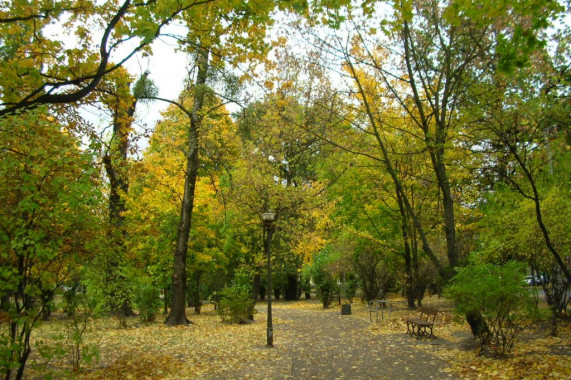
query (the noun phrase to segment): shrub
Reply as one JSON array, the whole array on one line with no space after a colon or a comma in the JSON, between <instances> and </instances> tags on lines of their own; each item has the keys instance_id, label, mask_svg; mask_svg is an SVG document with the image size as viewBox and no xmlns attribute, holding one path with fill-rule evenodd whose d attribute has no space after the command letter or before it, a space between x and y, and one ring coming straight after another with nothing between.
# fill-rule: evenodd
<instances>
[{"instance_id":1,"label":"shrub","mask_svg":"<svg viewBox=\"0 0 571 380\"><path fill-rule=\"evenodd\" d=\"M225 288L214 296L219 300L217 310L223 321L235 323L242 323L251 318L254 313L255 301L252 296L253 291L249 275L244 270L238 270L234 279L233 285Z\"/></svg>"},{"instance_id":2,"label":"shrub","mask_svg":"<svg viewBox=\"0 0 571 380\"><path fill-rule=\"evenodd\" d=\"M54 359L59 359L68 357L74 371L79 370L82 363L92 364L95 361L99 361L100 357L98 344L85 342L85 334L91 331L90 322L93 316L93 308L96 302L83 292L77 290L81 288L80 283L75 283L72 287L66 290L63 295L63 309L67 316L63 325L63 330L55 329L54 333L50 335L48 340L39 339L34 342L34 346L37 350L38 354L48 362Z\"/></svg>"},{"instance_id":3,"label":"shrub","mask_svg":"<svg viewBox=\"0 0 571 380\"><path fill-rule=\"evenodd\" d=\"M314 261L309 270L314 282L317 293L322 302L324 308L329 307L336 294L339 293L338 285L336 280L332 274L330 268L330 264L335 258L329 249L324 249L315 256Z\"/></svg>"},{"instance_id":4,"label":"shrub","mask_svg":"<svg viewBox=\"0 0 571 380\"><path fill-rule=\"evenodd\" d=\"M100 359L98 346L93 344L86 344L84 340L84 335L88 329L88 325L90 320L93 315L93 310L94 302L87 297L85 293L77 293L74 291L74 297L68 295L66 300L67 304L65 308L69 316L65 324L67 339L67 344L69 348L69 354L74 370L78 370L82 361L91 364L94 360L98 361Z\"/></svg>"},{"instance_id":5,"label":"shrub","mask_svg":"<svg viewBox=\"0 0 571 380\"><path fill-rule=\"evenodd\" d=\"M346 299L351 302L353 302L353 298L355 297L357 289L359 288L359 279L354 274L350 273L345 276L345 280L342 284L342 296Z\"/></svg>"},{"instance_id":6,"label":"shrub","mask_svg":"<svg viewBox=\"0 0 571 380\"><path fill-rule=\"evenodd\" d=\"M138 308L141 318L143 322L150 322L154 321L156 313L158 313L161 307L160 290L156 286L149 282L143 282L138 285L136 289L134 301Z\"/></svg>"},{"instance_id":7,"label":"shrub","mask_svg":"<svg viewBox=\"0 0 571 380\"><path fill-rule=\"evenodd\" d=\"M254 302L248 289L242 286L235 285L233 286L227 287L218 293L220 297L219 304L217 310L223 321L235 323L243 323L253 314L255 302Z\"/></svg>"},{"instance_id":8,"label":"shrub","mask_svg":"<svg viewBox=\"0 0 571 380\"><path fill-rule=\"evenodd\" d=\"M490 344L497 355L504 355L510 353L518 335L523 329L537 314L537 308L531 295L524 285L524 278L526 271L526 266L522 263L512 261L502 266L490 264L478 264L460 268L451 285L446 288L445 295L455 301L456 311L469 318L478 320L478 332L482 335L480 340L482 345Z\"/></svg>"},{"instance_id":9,"label":"shrub","mask_svg":"<svg viewBox=\"0 0 571 380\"><path fill-rule=\"evenodd\" d=\"M333 300L336 294L337 286L333 280L329 279L325 279L325 280L316 285L318 293L323 305L323 308L328 308Z\"/></svg>"},{"instance_id":10,"label":"shrub","mask_svg":"<svg viewBox=\"0 0 571 380\"><path fill-rule=\"evenodd\" d=\"M93 268L89 268L86 272L84 281L89 298L95 301L94 312L95 316L106 315L111 315L115 317L122 328L127 327L128 316L127 312L130 311L131 299L133 293L133 281L127 280L128 276L128 268L124 265L115 265L109 264L107 258L102 256L96 260L102 260L96 263Z\"/></svg>"}]
</instances>

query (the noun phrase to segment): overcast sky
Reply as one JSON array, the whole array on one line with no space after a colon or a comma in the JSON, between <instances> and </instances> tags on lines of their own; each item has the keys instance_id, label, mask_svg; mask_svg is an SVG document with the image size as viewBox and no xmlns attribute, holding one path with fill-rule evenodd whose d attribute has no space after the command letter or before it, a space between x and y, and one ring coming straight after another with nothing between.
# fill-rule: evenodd
<instances>
[{"instance_id":1,"label":"overcast sky","mask_svg":"<svg viewBox=\"0 0 571 380\"><path fill-rule=\"evenodd\" d=\"M159 96L163 98L175 100L179 95L183 88L184 80L187 76L188 62L188 58L186 54L176 51L176 43L172 38L162 37L153 43L153 55L148 57L143 57L137 56L132 58L127 62L126 67L130 73L138 77L145 71L149 71L150 77L159 89ZM161 117L160 113L168 107L168 103L157 101L146 104L141 104L137 106L137 121L151 128ZM164 31L168 32L168 28Z\"/></svg>"}]
</instances>

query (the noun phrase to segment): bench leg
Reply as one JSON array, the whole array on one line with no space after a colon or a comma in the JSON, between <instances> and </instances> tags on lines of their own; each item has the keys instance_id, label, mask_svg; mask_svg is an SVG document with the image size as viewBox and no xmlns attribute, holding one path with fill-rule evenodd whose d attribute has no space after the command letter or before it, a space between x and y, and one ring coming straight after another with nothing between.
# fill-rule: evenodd
<instances>
[{"instance_id":1,"label":"bench leg","mask_svg":"<svg viewBox=\"0 0 571 380\"><path fill-rule=\"evenodd\" d=\"M417 333L416 335L417 339L421 339L425 334L425 327L423 326L418 325Z\"/></svg>"},{"instance_id":2,"label":"bench leg","mask_svg":"<svg viewBox=\"0 0 571 380\"><path fill-rule=\"evenodd\" d=\"M405 332L409 335L414 335L415 325L413 323L409 322L407 322L407 332Z\"/></svg>"},{"instance_id":3,"label":"bench leg","mask_svg":"<svg viewBox=\"0 0 571 380\"><path fill-rule=\"evenodd\" d=\"M433 326L429 326L430 332L430 334L428 336L431 338L436 338L433 334Z\"/></svg>"},{"instance_id":4,"label":"bench leg","mask_svg":"<svg viewBox=\"0 0 571 380\"><path fill-rule=\"evenodd\" d=\"M421 333L421 326L420 326L416 324L411 324L411 336L415 336L418 339L420 339Z\"/></svg>"},{"instance_id":5,"label":"bench leg","mask_svg":"<svg viewBox=\"0 0 571 380\"><path fill-rule=\"evenodd\" d=\"M424 337L435 338L436 338L433 333L433 326L422 325L418 325L409 321L407 321L407 329L406 334L413 336L414 336L418 339L420 339Z\"/></svg>"},{"instance_id":6,"label":"bench leg","mask_svg":"<svg viewBox=\"0 0 571 380\"><path fill-rule=\"evenodd\" d=\"M436 338L433 334L433 326L427 325L429 326L424 325L426 326L420 326L418 332L418 337Z\"/></svg>"}]
</instances>

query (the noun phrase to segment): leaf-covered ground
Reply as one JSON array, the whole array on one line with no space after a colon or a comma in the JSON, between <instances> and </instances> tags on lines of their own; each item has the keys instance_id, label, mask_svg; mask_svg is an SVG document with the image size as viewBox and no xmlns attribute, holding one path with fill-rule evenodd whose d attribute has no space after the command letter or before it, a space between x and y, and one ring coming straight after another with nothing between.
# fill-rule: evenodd
<instances>
[{"instance_id":1,"label":"leaf-covered ground","mask_svg":"<svg viewBox=\"0 0 571 380\"><path fill-rule=\"evenodd\" d=\"M222 323L211 306L204 307L201 315L188 314L194 324L187 327L167 327L161 323L141 324L136 317L129 321L129 329L119 329L114 319L100 319L92 321L84 343L99 346L100 360L90 365L84 364L79 372L72 372L68 357L46 359L39 356L36 350L27 369L26 378L121 379L243 379L334 379L338 378L357 379L379 378L394 379L426 378L495 379L571 379L571 323L563 322L559 337L551 338L545 325L541 324L523 334L511 357L502 359L481 355L467 325L453 316L444 300L434 297L426 300L426 304L434 304L440 308L435 327L436 339L414 339L405 334L406 328L403 319L416 313L406 309L403 299L394 299L390 319L385 312L385 319L376 322L374 313L371 322L367 307L360 303L352 304L352 315L341 315L339 306L324 310L316 300L274 303L275 348L265 348L266 330L265 304L258 304L259 312L252 323L237 325ZM48 347L64 342L64 322L57 318L42 325L34 336Z\"/></svg>"}]
</instances>

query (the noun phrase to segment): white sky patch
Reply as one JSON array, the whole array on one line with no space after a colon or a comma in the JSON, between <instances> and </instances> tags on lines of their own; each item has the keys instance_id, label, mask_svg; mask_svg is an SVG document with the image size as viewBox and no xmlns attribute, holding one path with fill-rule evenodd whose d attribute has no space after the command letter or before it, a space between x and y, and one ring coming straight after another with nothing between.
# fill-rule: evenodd
<instances>
[{"instance_id":1,"label":"white sky patch","mask_svg":"<svg viewBox=\"0 0 571 380\"><path fill-rule=\"evenodd\" d=\"M125 66L129 72L139 78L145 71L149 71L149 77L159 89L159 97L171 100L176 100L182 91L188 74L189 60L188 54L176 50L177 46L176 41L168 37L161 37L152 44L153 55L146 57L137 56L128 61ZM161 119L161 113L167 109L169 103L158 101L153 101L148 103L139 103L137 106L137 122L147 127L151 127L155 125L157 121Z\"/></svg>"}]
</instances>

